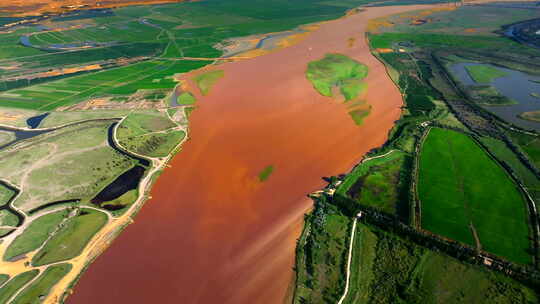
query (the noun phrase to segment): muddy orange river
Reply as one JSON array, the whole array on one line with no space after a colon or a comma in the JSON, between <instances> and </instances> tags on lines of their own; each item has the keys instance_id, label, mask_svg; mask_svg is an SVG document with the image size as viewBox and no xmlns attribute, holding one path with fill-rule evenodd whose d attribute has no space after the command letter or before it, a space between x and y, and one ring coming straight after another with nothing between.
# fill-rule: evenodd
<instances>
[{"instance_id":1,"label":"muddy orange river","mask_svg":"<svg viewBox=\"0 0 540 304\"><path fill-rule=\"evenodd\" d=\"M294 277L293 267L295 243L301 231L303 215L313 204L305 195L324 186L322 177L345 173L369 150L384 143L395 120L399 118L402 99L398 90L388 77L382 64L370 54L364 34L368 19L413 9L409 7L371 8L365 12L324 23L307 38L298 44L260 57L214 66L207 69L223 69L225 74L205 97L197 92L198 108L190 118L190 139L184 144L183 151L177 154L152 189L152 199L145 204L136 219L88 269L68 299L67 303L236 303L282 303L288 294L291 281ZM367 101L372 105L372 111L362 126L355 125L343 104L318 94L304 76L308 62L320 59L329 51L348 55L369 66ZM272 164L275 172L264 182L258 181L259 172ZM353 47L348 44L351 37L357 38Z\"/></svg>"}]
</instances>

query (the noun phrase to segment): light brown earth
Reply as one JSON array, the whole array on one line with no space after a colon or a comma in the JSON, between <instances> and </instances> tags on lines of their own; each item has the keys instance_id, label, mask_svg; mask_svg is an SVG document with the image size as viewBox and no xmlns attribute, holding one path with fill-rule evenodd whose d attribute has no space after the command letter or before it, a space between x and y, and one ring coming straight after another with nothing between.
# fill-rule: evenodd
<instances>
[{"instance_id":1,"label":"light brown earth","mask_svg":"<svg viewBox=\"0 0 540 304\"><path fill-rule=\"evenodd\" d=\"M224 64L212 68L225 70L225 77L216 83L208 95L203 96L197 91L198 108L191 116L190 139L161 176L152 191L153 198L143 207L134 224L129 226L96 261L82 277L67 303L281 303L285 297L292 275L295 243L304 212L312 205L305 195L324 185L321 177L345 172L369 150L382 144L395 120L399 118L402 99L398 90L388 77L382 64L371 55L364 36L368 19L419 8L420 6L370 8L364 12L322 24L320 28L296 45L256 58ZM345 105L319 95L305 77L306 65L330 52L346 54L369 66L367 101L373 108L362 126L356 126L348 114ZM258 172L272 164L275 172L264 182L258 181ZM348 42L352 36L358 39L352 48ZM187 74L187 80L202 71Z\"/></svg>"}]
</instances>

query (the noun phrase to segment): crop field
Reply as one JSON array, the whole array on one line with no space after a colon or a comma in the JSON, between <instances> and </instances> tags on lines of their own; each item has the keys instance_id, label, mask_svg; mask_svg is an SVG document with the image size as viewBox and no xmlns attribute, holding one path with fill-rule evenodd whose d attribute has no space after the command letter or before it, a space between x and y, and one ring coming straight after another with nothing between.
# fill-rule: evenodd
<instances>
[{"instance_id":1,"label":"crop field","mask_svg":"<svg viewBox=\"0 0 540 304\"><path fill-rule=\"evenodd\" d=\"M444 129L432 128L423 145L420 156L418 190L422 214L421 222L424 229L483 249L516 262L527 264L531 262L531 257L528 252L529 247L526 202L517 187L505 172L473 141L467 135Z\"/></svg>"},{"instance_id":2,"label":"crop field","mask_svg":"<svg viewBox=\"0 0 540 304\"><path fill-rule=\"evenodd\" d=\"M411 158L401 151L395 151L384 157L374 159L364 162L355 168L347 177L337 190L336 195L346 197L353 200L358 204L371 207L390 214L399 215L402 219L407 220L408 214L408 200L407 195L409 183L407 178L403 178L408 174Z\"/></svg>"},{"instance_id":3,"label":"crop field","mask_svg":"<svg viewBox=\"0 0 540 304\"><path fill-rule=\"evenodd\" d=\"M363 93L366 89L366 84L361 81L368 75L368 70L366 66L346 56L339 54L327 54L323 59L316 61L310 62L306 71L306 76L313 86L322 96L333 97L333 88L336 87L347 101L355 99Z\"/></svg>"},{"instance_id":4,"label":"crop field","mask_svg":"<svg viewBox=\"0 0 540 304\"><path fill-rule=\"evenodd\" d=\"M500 274L491 272L479 266L466 264L443 254L428 250L402 238L370 226L359 224L357 228L357 236L354 244L351 285L348 295L343 303L347 304L358 303L510 303L535 303L538 299L538 295L532 290Z\"/></svg>"},{"instance_id":5,"label":"crop field","mask_svg":"<svg viewBox=\"0 0 540 304\"><path fill-rule=\"evenodd\" d=\"M495 78L503 77L508 74L494 67L485 65L473 65L471 66L467 66L465 67L468 73L475 82L480 83L488 83L492 82Z\"/></svg>"},{"instance_id":6,"label":"crop field","mask_svg":"<svg viewBox=\"0 0 540 304\"><path fill-rule=\"evenodd\" d=\"M37 85L21 89L12 90L5 93L0 93L0 100L4 106L8 106L46 111L55 109L59 107L76 103L91 98L119 95L130 95L139 90L171 89L175 87L176 83L172 78L173 74L185 72L202 66L206 63L195 61L180 61L176 62L160 61L151 61L136 64L125 67L70 78Z\"/></svg>"}]
</instances>

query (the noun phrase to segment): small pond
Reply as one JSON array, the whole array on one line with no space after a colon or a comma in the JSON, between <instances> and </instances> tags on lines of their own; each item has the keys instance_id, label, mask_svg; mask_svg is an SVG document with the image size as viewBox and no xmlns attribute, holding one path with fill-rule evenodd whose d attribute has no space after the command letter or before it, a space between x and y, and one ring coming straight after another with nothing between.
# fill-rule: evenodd
<instances>
[{"instance_id":1,"label":"small pond","mask_svg":"<svg viewBox=\"0 0 540 304\"><path fill-rule=\"evenodd\" d=\"M464 86L479 85L470 76L465 68L466 66L481 65L491 66L507 73L507 75L493 80L490 84L500 93L505 96L518 102L517 104L500 106L487 106L483 105L481 106L503 119L525 129L529 129L540 130L540 122L536 122L522 119L517 116L524 112L540 110L540 99L531 95L531 93L540 93L540 83L533 81L540 81L540 77L531 75L518 71L487 64L465 62L463 63L457 63L451 66L450 69L454 76L458 78Z\"/></svg>"},{"instance_id":2,"label":"small pond","mask_svg":"<svg viewBox=\"0 0 540 304\"><path fill-rule=\"evenodd\" d=\"M44 118L48 116L50 114L48 113L44 113L42 114L28 118L26 122L28 126L32 129L33 129L37 128Z\"/></svg>"}]
</instances>

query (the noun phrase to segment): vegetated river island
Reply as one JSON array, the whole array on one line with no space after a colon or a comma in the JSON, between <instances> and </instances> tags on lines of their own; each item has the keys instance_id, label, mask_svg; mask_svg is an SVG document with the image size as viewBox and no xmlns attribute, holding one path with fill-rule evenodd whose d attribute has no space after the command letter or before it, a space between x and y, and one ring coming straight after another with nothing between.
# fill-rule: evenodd
<instances>
[{"instance_id":1,"label":"vegetated river island","mask_svg":"<svg viewBox=\"0 0 540 304\"><path fill-rule=\"evenodd\" d=\"M204 95L198 90L191 90L200 105L191 117L190 139L159 178L152 191L152 196L135 220L89 268L68 298L67 303L279 303L288 297L289 284L294 277L293 266L296 239L300 233L303 215L313 204L305 195L323 186L321 177L345 173L369 150L384 143L389 130L400 115L401 95L386 73L384 66L371 54L364 35L368 19L430 6L376 7L323 24L299 44L263 56L195 71L184 76L190 88L196 88L194 77L210 70L224 70L224 76ZM368 87L365 99L371 107L370 113L359 126L351 118L344 104L319 94L306 78L305 72L309 62L322 59L327 53L340 53L366 65L370 73L364 80ZM275 169L270 178L261 183L259 172L270 163ZM349 42L352 37L357 39L353 46Z\"/></svg>"}]
</instances>

